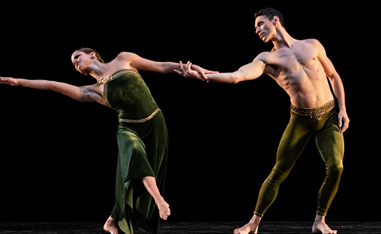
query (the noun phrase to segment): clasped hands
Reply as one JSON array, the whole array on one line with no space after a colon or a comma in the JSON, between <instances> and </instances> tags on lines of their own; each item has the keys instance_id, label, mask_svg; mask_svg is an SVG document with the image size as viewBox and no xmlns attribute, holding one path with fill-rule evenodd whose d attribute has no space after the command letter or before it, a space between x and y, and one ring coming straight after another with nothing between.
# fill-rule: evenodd
<instances>
[{"instance_id":1,"label":"clasped hands","mask_svg":"<svg viewBox=\"0 0 381 234\"><path fill-rule=\"evenodd\" d=\"M197 65L192 64L189 60L185 65L184 65L181 60L179 63L180 65L180 69L175 69L174 71L178 74L184 77L189 78L193 78L209 82L207 75L208 74L218 73L218 71L211 71L203 68Z\"/></svg>"}]
</instances>

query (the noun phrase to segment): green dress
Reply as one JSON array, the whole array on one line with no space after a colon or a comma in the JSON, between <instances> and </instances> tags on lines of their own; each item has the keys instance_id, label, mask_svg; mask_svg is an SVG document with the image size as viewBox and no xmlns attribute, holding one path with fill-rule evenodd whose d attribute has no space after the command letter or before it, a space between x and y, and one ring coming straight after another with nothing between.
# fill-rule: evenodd
<instances>
[{"instance_id":1,"label":"green dress","mask_svg":"<svg viewBox=\"0 0 381 234\"><path fill-rule=\"evenodd\" d=\"M133 233L133 228L137 228L147 233L157 233L160 220L158 210L154 201L145 188L141 180L143 177L150 176L155 177L160 191L163 195L164 184L167 164L168 146L168 133L166 124L163 116L144 81L138 72L129 69L125 69L116 72L99 83L104 83L104 97L107 105L116 110L119 114L119 123L117 135L118 151L118 156L116 177L115 204L111 214L120 229L126 233Z\"/></svg>"}]
</instances>

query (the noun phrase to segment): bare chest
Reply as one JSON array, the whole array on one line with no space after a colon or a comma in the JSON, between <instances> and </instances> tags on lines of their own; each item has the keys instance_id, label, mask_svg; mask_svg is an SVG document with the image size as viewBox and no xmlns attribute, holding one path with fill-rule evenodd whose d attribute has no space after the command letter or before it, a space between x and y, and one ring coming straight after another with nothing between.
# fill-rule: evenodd
<instances>
[{"instance_id":1,"label":"bare chest","mask_svg":"<svg viewBox=\"0 0 381 234\"><path fill-rule=\"evenodd\" d=\"M268 57L267 66L267 74L271 76L283 89L291 95L302 92L303 93L308 93L319 83L325 80L324 70L318 58L318 50L312 44L302 43L297 46L289 48L284 48L271 52Z\"/></svg>"},{"instance_id":2,"label":"bare chest","mask_svg":"<svg viewBox=\"0 0 381 234\"><path fill-rule=\"evenodd\" d=\"M313 68L320 63L317 58L317 51L311 46L299 46L295 48L283 48L273 52L268 56L267 64L271 67L274 74L271 74L275 77L278 77L283 74L293 75L297 75L301 70L307 70Z\"/></svg>"}]
</instances>

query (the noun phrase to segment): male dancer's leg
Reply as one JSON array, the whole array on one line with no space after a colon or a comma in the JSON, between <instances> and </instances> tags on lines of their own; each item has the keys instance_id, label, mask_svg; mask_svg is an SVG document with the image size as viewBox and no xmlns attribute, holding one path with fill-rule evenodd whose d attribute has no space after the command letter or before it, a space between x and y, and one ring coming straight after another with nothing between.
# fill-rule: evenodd
<instances>
[{"instance_id":1,"label":"male dancer's leg","mask_svg":"<svg viewBox=\"0 0 381 234\"><path fill-rule=\"evenodd\" d=\"M299 156L305 147L310 137L309 133L305 127L296 124L298 116L292 115L290 122L287 126L283 134L278 148L276 162L270 174L263 184L260 190L254 215L250 221L245 225L239 228L234 231L235 234L247 234L251 232L257 233L259 225L263 215L275 200L281 183L285 180Z\"/></svg>"},{"instance_id":2,"label":"male dancer's leg","mask_svg":"<svg viewBox=\"0 0 381 234\"><path fill-rule=\"evenodd\" d=\"M332 231L325 222L325 217L333 199L337 192L343 170L344 144L344 137L335 123L337 119L337 115L333 113L333 120L328 119L326 125L327 126L318 133L315 138L317 147L326 166L326 175L318 194L318 205L315 220L312 229L313 232L331 233L336 233L336 231Z\"/></svg>"},{"instance_id":3,"label":"male dancer's leg","mask_svg":"<svg viewBox=\"0 0 381 234\"><path fill-rule=\"evenodd\" d=\"M294 124L294 118L292 118L285 131L281 139L277 152L276 162L270 174L264 182L260 190L256 206L254 213L262 217L266 211L272 204L275 200L277 196L280 185L287 177L294 165L296 161L304 149L311 135L304 127L298 124Z\"/></svg>"}]
</instances>

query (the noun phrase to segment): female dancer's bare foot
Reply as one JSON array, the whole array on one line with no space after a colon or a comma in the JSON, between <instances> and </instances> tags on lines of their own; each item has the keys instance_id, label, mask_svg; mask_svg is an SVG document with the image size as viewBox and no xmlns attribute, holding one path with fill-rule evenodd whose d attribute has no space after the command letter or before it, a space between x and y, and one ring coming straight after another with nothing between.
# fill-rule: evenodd
<instances>
[{"instance_id":1,"label":"female dancer's bare foot","mask_svg":"<svg viewBox=\"0 0 381 234\"><path fill-rule=\"evenodd\" d=\"M109 217L106 221L103 228L105 231L110 233L111 234L118 234L118 230L115 224L115 223L114 219L110 216Z\"/></svg>"},{"instance_id":2,"label":"female dancer's bare foot","mask_svg":"<svg viewBox=\"0 0 381 234\"><path fill-rule=\"evenodd\" d=\"M316 216L314 223L312 227L312 232L314 233L331 234L337 234L337 230L331 230L327 224L325 222L325 216L317 215Z\"/></svg>"},{"instance_id":3,"label":"female dancer's bare foot","mask_svg":"<svg viewBox=\"0 0 381 234\"><path fill-rule=\"evenodd\" d=\"M162 201L158 202L157 206L158 206L160 218L164 220L168 220L167 219L171 213L169 206L169 204L163 199Z\"/></svg>"},{"instance_id":4,"label":"female dancer's bare foot","mask_svg":"<svg viewBox=\"0 0 381 234\"><path fill-rule=\"evenodd\" d=\"M155 200L155 204L156 204L159 210L159 214L161 219L166 220L171 213L169 207L169 205L164 199L161 195L156 183L156 179L154 177L150 176L147 176L142 178L142 181L145 187L149 193L153 198Z\"/></svg>"}]
</instances>

